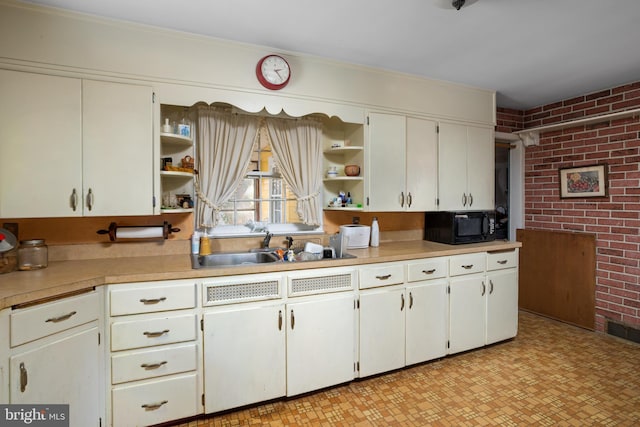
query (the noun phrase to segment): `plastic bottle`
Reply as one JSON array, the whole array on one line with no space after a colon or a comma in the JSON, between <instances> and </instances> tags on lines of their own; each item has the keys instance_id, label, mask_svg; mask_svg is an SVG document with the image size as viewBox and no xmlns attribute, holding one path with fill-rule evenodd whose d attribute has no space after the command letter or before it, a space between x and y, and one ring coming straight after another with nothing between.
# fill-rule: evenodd
<instances>
[{"instance_id":1,"label":"plastic bottle","mask_svg":"<svg viewBox=\"0 0 640 427\"><path fill-rule=\"evenodd\" d=\"M377 217L373 217L373 218L371 226L371 239L370 246L374 247L378 247L379 245L379 226L378 222Z\"/></svg>"},{"instance_id":2,"label":"plastic bottle","mask_svg":"<svg viewBox=\"0 0 640 427\"><path fill-rule=\"evenodd\" d=\"M194 232L191 239L191 252L194 254L198 254L200 250L200 242L201 234L198 230L194 230Z\"/></svg>"}]
</instances>

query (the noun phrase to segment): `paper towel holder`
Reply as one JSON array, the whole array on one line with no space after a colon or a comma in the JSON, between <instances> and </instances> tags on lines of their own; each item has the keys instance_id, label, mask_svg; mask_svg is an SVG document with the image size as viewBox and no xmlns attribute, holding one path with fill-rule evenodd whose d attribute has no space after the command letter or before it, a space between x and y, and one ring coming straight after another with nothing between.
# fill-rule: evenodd
<instances>
[{"instance_id":1,"label":"paper towel holder","mask_svg":"<svg viewBox=\"0 0 640 427\"><path fill-rule=\"evenodd\" d=\"M142 236L138 237L126 237L125 240L141 239L148 240L163 239L167 239L171 233L179 232L181 229L173 227L166 221L164 221L163 225L151 226L118 226L115 222L111 222L108 229L102 229L97 231L97 234L108 234L110 241L115 242L118 238L118 230L125 231L132 231L137 228L141 232ZM146 236L145 234L154 234L150 237ZM121 236L120 239L124 239ZM145 233L147 231L150 233Z\"/></svg>"}]
</instances>

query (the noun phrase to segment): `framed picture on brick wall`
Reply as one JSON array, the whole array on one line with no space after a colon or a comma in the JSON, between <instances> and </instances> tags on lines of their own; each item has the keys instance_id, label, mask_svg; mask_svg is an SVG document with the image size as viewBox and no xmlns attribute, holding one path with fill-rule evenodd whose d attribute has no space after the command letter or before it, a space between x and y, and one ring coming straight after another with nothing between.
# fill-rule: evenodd
<instances>
[{"instance_id":1,"label":"framed picture on brick wall","mask_svg":"<svg viewBox=\"0 0 640 427\"><path fill-rule=\"evenodd\" d=\"M605 197L607 194L608 181L607 180L607 164L599 164L595 165L583 166L578 167L559 169L560 185L560 198L577 198L600 197Z\"/></svg>"}]
</instances>

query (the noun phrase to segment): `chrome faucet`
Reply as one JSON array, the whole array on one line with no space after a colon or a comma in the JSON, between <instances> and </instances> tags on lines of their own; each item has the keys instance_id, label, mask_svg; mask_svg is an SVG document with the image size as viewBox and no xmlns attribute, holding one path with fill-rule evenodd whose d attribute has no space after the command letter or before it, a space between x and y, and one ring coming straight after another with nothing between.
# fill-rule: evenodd
<instances>
[{"instance_id":1,"label":"chrome faucet","mask_svg":"<svg viewBox=\"0 0 640 427\"><path fill-rule=\"evenodd\" d=\"M262 243L262 248L264 249L268 249L271 238L273 235L273 234L267 231L264 239Z\"/></svg>"}]
</instances>

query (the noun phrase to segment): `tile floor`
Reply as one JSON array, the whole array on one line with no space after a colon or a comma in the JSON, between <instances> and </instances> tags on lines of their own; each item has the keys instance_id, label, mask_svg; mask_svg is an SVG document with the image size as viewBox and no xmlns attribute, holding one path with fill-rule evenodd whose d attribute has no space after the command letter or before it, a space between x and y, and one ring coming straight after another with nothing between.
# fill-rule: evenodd
<instances>
[{"instance_id":1,"label":"tile floor","mask_svg":"<svg viewBox=\"0 0 640 427\"><path fill-rule=\"evenodd\" d=\"M521 311L519 334L514 340L405 369L302 396L190 421L179 427L237 426L533 426L640 426L640 345L588 331Z\"/></svg>"}]
</instances>

